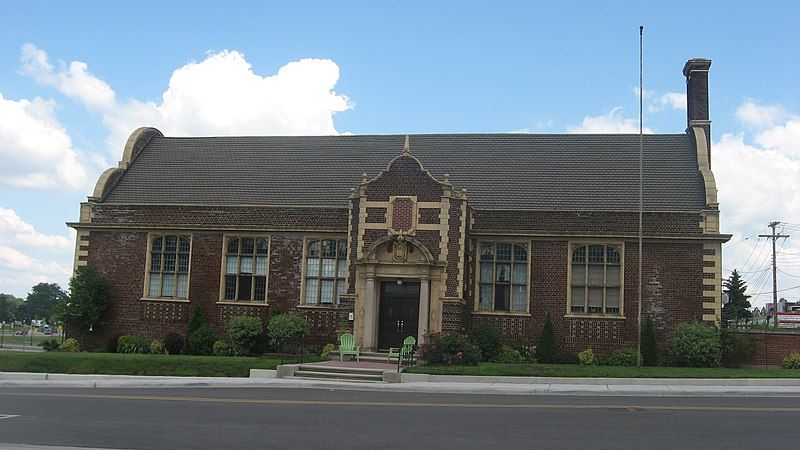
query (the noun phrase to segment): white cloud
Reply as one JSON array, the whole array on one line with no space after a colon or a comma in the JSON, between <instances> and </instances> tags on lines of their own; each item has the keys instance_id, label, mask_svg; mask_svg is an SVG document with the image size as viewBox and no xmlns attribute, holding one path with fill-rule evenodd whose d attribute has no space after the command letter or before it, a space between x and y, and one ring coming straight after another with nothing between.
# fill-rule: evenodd
<instances>
[{"instance_id":1,"label":"white cloud","mask_svg":"<svg viewBox=\"0 0 800 450\"><path fill-rule=\"evenodd\" d=\"M800 116L793 116L784 123L758 133L755 138L756 142L766 148L774 149L778 149L795 158L800 158ZM797 180L798 184L800 184L800 179Z\"/></svg>"},{"instance_id":2,"label":"white cloud","mask_svg":"<svg viewBox=\"0 0 800 450\"><path fill-rule=\"evenodd\" d=\"M627 134L639 132L639 125L637 119L626 118L621 116L622 107L614 107L607 114L598 116L585 116L581 124L576 126L571 126L567 128L567 133L579 133L612 134L622 133ZM649 128L644 126L643 133L651 134L654 132Z\"/></svg>"},{"instance_id":3,"label":"white cloud","mask_svg":"<svg viewBox=\"0 0 800 450\"><path fill-rule=\"evenodd\" d=\"M75 189L86 188L89 180L78 150L74 148L70 136L57 119L54 111L55 103L51 100L44 100L38 97L31 100L23 99L17 100L5 99L0 92L0 156L3 162L0 166L0 184L15 187L38 189L65 187Z\"/></svg>"},{"instance_id":4,"label":"white cloud","mask_svg":"<svg viewBox=\"0 0 800 450\"><path fill-rule=\"evenodd\" d=\"M66 236L52 235L48 235L37 232L33 226L25 221L13 210L0 207L0 244L25 247L38 249L46 251L72 251L74 243L74 232Z\"/></svg>"},{"instance_id":5,"label":"white cloud","mask_svg":"<svg viewBox=\"0 0 800 450\"><path fill-rule=\"evenodd\" d=\"M60 68L57 72L48 61L47 53L29 42L23 46L21 51L22 71L27 75L31 76L42 85L54 87L60 92L69 97L80 101L89 107L106 109L115 106L115 94L109 85L88 71L88 66L85 62L73 61L68 66L60 61Z\"/></svg>"},{"instance_id":6,"label":"white cloud","mask_svg":"<svg viewBox=\"0 0 800 450\"><path fill-rule=\"evenodd\" d=\"M800 157L797 146L799 138L797 118L793 118L764 130L756 135L753 143L748 143L745 133L725 134L712 146L712 166L718 186L721 211L722 231L734 234L730 242L724 246L723 266L727 269L723 275L727 278L730 269L737 269L742 272L752 294L763 293L750 300L754 305L763 306L765 302L771 301L771 250L764 239L759 239L756 235L767 233L766 224L774 220L791 223L800 223ZM793 237L782 243L784 251L800 254L800 240ZM779 288L797 285L796 280L778 273ZM797 298L798 290L781 293L789 298ZM783 269L798 274L797 267Z\"/></svg>"},{"instance_id":7,"label":"white cloud","mask_svg":"<svg viewBox=\"0 0 800 450\"><path fill-rule=\"evenodd\" d=\"M658 97L658 103L661 105L670 107L674 110L687 110L687 105L686 94L677 92L668 92Z\"/></svg>"},{"instance_id":8,"label":"white cloud","mask_svg":"<svg viewBox=\"0 0 800 450\"><path fill-rule=\"evenodd\" d=\"M316 135L339 134L334 125L333 114L352 108L352 104L347 97L333 91L340 74L336 63L327 59L303 59L286 64L273 75L263 76L255 73L244 55L234 50L208 54L202 62L191 62L172 72L167 89L161 96L161 102L131 100L121 103L107 84L90 73L85 63L73 62L55 72L48 61L46 53L30 44L23 47L22 58L25 72L43 84L53 86L63 93L100 112L110 132L108 143L110 152L116 157L120 155L124 144L131 132L142 125L155 126L169 136L238 135Z\"/></svg>"},{"instance_id":9,"label":"white cloud","mask_svg":"<svg viewBox=\"0 0 800 450\"><path fill-rule=\"evenodd\" d=\"M772 126L782 121L789 117L788 113L781 105L762 105L751 99L747 99L736 111L736 116L741 123L746 126L759 129Z\"/></svg>"},{"instance_id":10,"label":"white cloud","mask_svg":"<svg viewBox=\"0 0 800 450\"><path fill-rule=\"evenodd\" d=\"M14 210L0 207L0 292L8 292L23 298L31 287L40 282L56 282L64 286L71 274L71 262L75 237L73 229L64 236L40 234L32 225L24 221Z\"/></svg>"}]
</instances>

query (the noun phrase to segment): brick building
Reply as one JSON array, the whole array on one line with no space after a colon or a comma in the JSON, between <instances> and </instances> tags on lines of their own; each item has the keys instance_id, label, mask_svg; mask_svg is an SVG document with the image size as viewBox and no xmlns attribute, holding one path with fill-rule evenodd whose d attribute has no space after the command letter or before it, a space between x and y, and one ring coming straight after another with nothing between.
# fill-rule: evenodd
<instances>
[{"instance_id":1,"label":"brick building","mask_svg":"<svg viewBox=\"0 0 800 450\"><path fill-rule=\"evenodd\" d=\"M83 338L97 346L117 334L131 333L159 339L169 332L184 332L194 304L199 304L214 328L223 333L226 320L239 314L265 318L273 312L296 312L309 319L315 344L333 343L338 332L352 330L361 346L368 349L394 347L404 336L467 328L478 322L488 322L501 329L507 340L535 340L548 312L553 316L561 352L567 356L590 346L602 354L623 346L635 346L637 334L638 135L471 134L291 137L165 137L155 128L139 128L129 139L118 167L103 172L92 195L81 205L79 222L68 224L77 230L75 266L92 265L111 280L114 302L102 328ZM678 323L694 320L716 321L720 316L721 244L730 237L719 232L717 193L711 167L707 74L711 61L693 58L684 67L688 98L688 126L685 133L643 136L644 176L643 312L652 315L665 338Z\"/></svg>"}]
</instances>

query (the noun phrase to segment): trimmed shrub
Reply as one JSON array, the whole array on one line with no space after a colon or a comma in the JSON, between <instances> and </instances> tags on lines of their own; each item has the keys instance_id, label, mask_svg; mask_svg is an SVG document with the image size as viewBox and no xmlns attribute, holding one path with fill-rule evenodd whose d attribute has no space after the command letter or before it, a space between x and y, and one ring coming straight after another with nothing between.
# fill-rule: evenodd
<instances>
[{"instance_id":1,"label":"trimmed shrub","mask_svg":"<svg viewBox=\"0 0 800 450\"><path fill-rule=\"evenodd\" d=\"M330 353L335 350L336 346L334 344L328 343L323 348L321 352L320 357L324 360L328 360L330 357Z\"/></svg>"},{"instance_id":2,"label":"trimmed shrub","mask_svg":"<svg viewBox=\"0 0 800 450\"><path fill-rule=\"evenodd\" d=\"M748 361L754 356L759 344L759 340L754 336L741 334L734 329L721 328L720 333L720 337L723 351L722 364L725 367L738 367L743 362Z\"/></svg>"},{"instance_id":3,"label":"trimmed shrub","mask_svg":"<svg viewBox=\"0 0 800 450\"><path fill-rule=\"evenodd\" d=\"M234 316L228 323L228 332L231 342L231 347L235 355L240 356L248 356L252 354L259 341L259 337L263 332L263 328L261 322L257 317L247 316Z\"/></svg>"},{"instance_id":4,"label":"trimmed shrub","mask_svg":"<svg viewBox=\"0 0 800 450\"><path fill-rule=\"evenodd\" d=\"M289 314L287 315L275 315L270 318L268 324L268 334L270 341L270 345L278 351L287 350L277 348L279 343L278 340L281 338L288 338L295 341L298 345L302 343L304 339L308 337L310 333L310 327L306 319L296 314Z\"/></svg>"},{"instance_id":5,"label":"trimmed shrub","mask_svg":"<svg viewBox=\"0 0 800 450\"><path fill-rule=\"evenodd\" d=\"M652 318L649 314L646 318L645 323L642 329L641 346L642 360L642 364L646 366L655 366L659 365L659 350L655 327Z\"/></svg>"},{"instance_id":6,"label":"trimmed shrub","mask_svg":"<svg viewBox=\"0 0 800 450\"><path fill-rule=\"evenodd\" d=\"M74 338L70 338L65 340L59 347L58 351L63 352L79 352L81 351L79 342Z\"/></svg>"},{"instance_id":7,"label":"trimmed shrub","mask_svg":"<svg viewBox=\"0 0 800 450\"><path fill-rule=\"evenodd\" d=\"M518 351L520 353L527 363L536 363L536 344L532 341L516 341L511 344L511 347Z\"/></svg>"},{"instance_id":8,"label":"trimmed shrub","mask_svg":"<svg viewBox=\"0 0 800 450\"><path fill-rule=\"evenodd\" d=\"M167 334L164 339L164 346L167 353L173 355L178 355L182 353L184 346L185 341L183 336L177 333L172 332Z\"/></svg>"},{"instance_id":9,"label":"trimmed shrub","mask_svg":"<svg viewBox=\"0 0 800 450\"><path fill-rule=\"evenodd\" d=\"M480 349L483 361L496 361L501 355L501 341L502 337L501 332L487 323L481 323L473 326L468 333L469 340Z\"/></svg>"},{"instance_id":10,"label":"trimmed shrub","mask_svg":"<svg viewBox=\"0 0 800 450\"><path fill-rule=\"evenodd\" d=\"M782 363L782 367L785 369L800 369L800 352L795 352L785 357Z\"/></svg>"},{"instance_id":11,"label":"trimmed shrub","mask_svg":"<svg viewBox=\"0 0 800 450\"><path fill-rule=\"evenodd\" d=\"M593 365L595 362L595 354L591 348L588 348L578 353L578 360L581 365Z\"/></svg>"},{"instance_id":12,"label":"trimmed shrub","mask_svg":"<svg viewBox=\"0 0 800 450\"><path fill-rule=\"evenodd\" d=\"M671 363L678 366L691 367L719 367L722 359L722 348L719 331L713 326L695 322L690 324L684 323L678 325L673 338L670 354Z\"/></svg>"},{"instance_id":13,"label":"trimmed shrub","mask_svg":"<svg viewBox=\"0 0 800 450\"><path fill-rule=\"evenodd\" d=\"M149 354L164 354L165 352L164 344L159 340L153 340L150 344Z\"/></svg>"},{"instance_id":14,"label":"trimmed shrub","mask_svg":"<svg viewBox=\"0 0 800 450\"><path fill-rule=\"evenodd\" d=\"M536 358L539 363L555 363L556 359L556 339L554 327L550 313L548 312L545 322L540 334L536 349Z\"/></svg>"},{"instance_id":15,"label":"trimmed shrub","mask_svg":"<svg viewBox=\"0 0 800 450\"><path fill-rule=\"evenodd\" d=\"M608 365L617 366L635 366L637 362L637 353L636 349L630 348L620 348L613 351L608 361Z\"/></svg>"},{"instance_id":16,"label":"trimmed shrub","mask_svg":"<svg viewBox=\"0 0 800 450\"><path fill-rule=\"evenodd\" d=\"M199 305L200 304L194 304L193 312L189 322L187 326L186 335L187 333L187 341L189 335L200 328L201 326L206 324L206 320L204 315Z\"/></svg>"},{"instance_id":17,"label":"trimmed shrub","mask_svg":"<svg viewBox=\"0 0 800 450\"><path fill-rule=\"evenodd\" d=\"M186 343L187 351L190 355L195 355L208 356L212 354L213 345L216 339L214 331L207 324L203 324L191 333L187 335Z\"/></svg>"},{"instance_id":18,"label":"trimmed shrub","mask_svg":"<svg viewBox=\"0 0 800 450\"><path fill-rule=\"evenodd\" d=\"M222 340L217 340L213 345L213 356L230 356L230 347L226 341Z\"/></svg>"},{"instance_id":19,"label":"trimmed shrub","mask_svg":"<svg viewBox=\"0 0 800 450\"><path fill-rule=\"evenodd\" d=\"M508 346L502 346L500 351L500 355L496 358L495 362L509 364L523 364L527 362L526 358L516 349L512 347Z\"/></svg>"},{"instance_id":20,"label":"trimmed shrub","mask_svg":"<svg viewBox=\"0 0 800 450\"><path fill-rule=\"evenodd\" d=\"M56 351L58 350L60 346L59 342L55 339L51 339L47 340L44 340L37 345L42 347L44 351L48 352L52 351Z\"/></svg>"},{"instance_id":21,"label":"trimmed shrub","mask_svg":"<svg viewBox=\"0 0 800 450\"><path fill-rule=\"evenodd\" d=\"M144 354L149 353L150 347L150 341L142 337L131 335L125 335L118 338L117 349L117 353L134 354Z\"/></svg>"},{"instance_id":22,"label":"trimmed shrub","mask_svg":"<svg viewBox=\"0 0 800 450\"><path fill-rule=\"evenodd\" d=\"M420 353L422 358L430 365L438 364L445 365L477 365L481 359L481 353L479 348L469 340L467 336L454 331L450 333L434 333L427 335L425 343L420 346Z\"/></svg>"}]
</instances>

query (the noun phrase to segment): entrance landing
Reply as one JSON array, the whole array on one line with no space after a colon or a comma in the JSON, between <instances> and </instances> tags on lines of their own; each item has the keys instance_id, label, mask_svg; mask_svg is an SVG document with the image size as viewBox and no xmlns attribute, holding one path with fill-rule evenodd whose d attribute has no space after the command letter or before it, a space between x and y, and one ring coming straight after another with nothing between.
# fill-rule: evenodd
<instances>
[{"instance_id":1,"label":"entrance landing","mask_svg":"<svg viewBox=\"0 0 800 450\"><path fill-rule=\"evenodd\" d=\"M398 364L390 364L372 361L345 361L331 360L322 362L314 363L315 366L323 366L350 368L372 369L387 370L396 370Z\"/></svg>"}]
</instances>

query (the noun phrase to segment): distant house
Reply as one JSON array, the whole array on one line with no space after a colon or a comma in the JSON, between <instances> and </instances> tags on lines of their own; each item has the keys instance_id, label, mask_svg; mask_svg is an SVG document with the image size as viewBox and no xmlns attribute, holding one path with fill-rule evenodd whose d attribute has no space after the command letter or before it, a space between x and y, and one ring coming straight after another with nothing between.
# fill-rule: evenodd
<instances>
[{"instance_id":1,"label":"distant house","mask_svg":"<svg viewBox=\"0 0 800 450\"><path fill-rule=\"evenodd\" d=\"M101 329L84 338L100 346L116 335L130 333L159 339L169 332L184 333L194 304L199 304L213 327L223 334L226 321L237 315L267 316L276 312L303 314L311 324L313 344L334 342L339 331L354 331L358 344L370 350L396 346L408 334L424 341L426 333L467 329L482 321L499 328L507 341L535 340L548 312L553 316L562 355L570 355L590 346L600 353L635 345L637 337L638 187L639 136L635 135L437 134L418 135L234 137L165 137L155 128L139 128L129 139L118 167L105 171L88 200L81 204L79 222L68 224L77 230L75 266L90 264L110 279L115 301ZM708 59L692 59L684 67L688 97L688 126L684 133L643 136L644 178L643 314L652 316L665 338L678 323L694 320L718 322L721 308L721 244L731 236L720 233L717 191L711 170L710 123L708 113Z\"/></svg>"}]
</instances>

